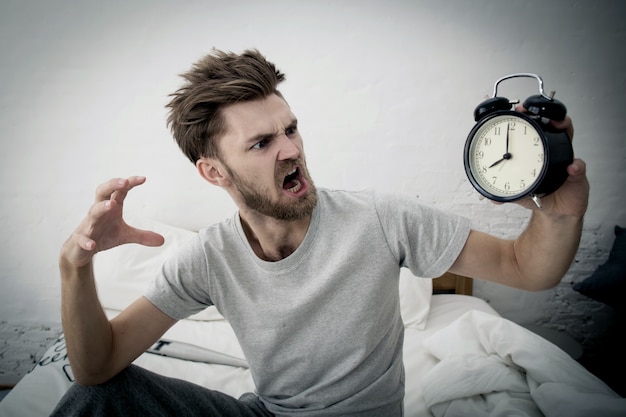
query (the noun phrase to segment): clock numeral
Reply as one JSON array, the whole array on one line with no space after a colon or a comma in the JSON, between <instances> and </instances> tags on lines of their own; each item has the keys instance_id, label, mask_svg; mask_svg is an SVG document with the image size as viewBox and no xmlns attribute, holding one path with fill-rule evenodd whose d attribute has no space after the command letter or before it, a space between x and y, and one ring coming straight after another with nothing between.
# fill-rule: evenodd
<instances>
[{"instance_id":1,"label":"clock numeral","mask_svg":"<svg viewBox=\"0 0 626 417\"><path fill-rule=\"evenodd\" d=\"M540 146L540 141L539 137L534 137L533 140L533 144L534 142L533 146Z\"/></svg>"},{"instance_id":2,"label":"clock numeral","mask_svg":"<svg viewBox=\"0 0 626 417\"><path fill-rule=\"evenodd\" d=\"M477 159L481 159L484 158L484 152L482 151L478 151L476 155Z\"/></svg>"},{"instance_id":3,"label":"clock numeral","mask_svg":"<svg viewBox=\"0 0 626 417\"><path fill-rule=\"evenodd\" d=\"M523 134L526 135L527 133L528 128L525 124L524 126L524 130Z\"/></svg>"},{"instance_id":4,"label":"clock numeral","mask_svg":"<svg viewBox=\"0 0 626 417\"><path fill-rule=\"evenodd\" d=\"M494 134L497 135L501 135L501 128L500 126L496 126L494 129Z\"/></svg>"},{"instance_id":5,"label":"clock numeral","mask_svg":"<svg viewBox=\"0 0 626 417\"><path fill-rule=\"evenodd\" d=\"M521 180L520 183L520 187L521 189L525 189L526 187L526 185L525 180Z\"/></svg>"},{"instance_id":6,"label":"clock numeral","mask_svg":"<svg viewBox=\"0 0 626 417\"><path fill-rule=\"evenodd\" d=\"M487 172L487 166L482 166L480 170L481 173L486 174Z\"/></svg>"},{"instance_id":7,"label":"clock numeral","mask_svg":"<svg viewBox=\"0 0 626 417\"><path fill-rule=\"evenodd\" d=\"M488 137L487 136L484 140L484 146L490 146L492 143L492 139Z\"/></svg>"},{"instance_id":8,"label":"clock numeral","mask_svg":"<svg viewBox=\"0 0 626 417\"><path fill-rule=\"evenodd\" d=\"M509 130L516 130L516 122L512 121L510 122L509 123Z\"/></svg>"},{"instance_id":9,"label":"clock numeral","mask_svg":"<svg viewBox=\"0 0 626 417\"><path fill-rule=\"evenodd\" d=\"M498 177L494 176L492 177L493 181L492 184L496 185L495 184L496 182Z\"/></svg>"},{"instance_id":10,"label":"clock numeral","mask_svg":"<svg viewBox=\"0 0 626 417\"><path fill-rule=\"evenodd\" d=\"M544 160L544 154L542 153L540 154L538 154L538 162L543 162Z\"/></svg>"},{"instance_id":11,"label":"clock numeral","mask_svg":"<svg viewBox=\"0 0 626 417\"><path fill-rule=\"evenodd\" d=\"M531 171L531 175L534 177L538 176L537 175L537 171L538 170L534 169Z\"/></svg>"},{"instance_id":12,"label":"clock numeral","mask_svg":"<svg viewBox=\"0 0 626 417\"><path fill-rule=\"evenodd\" d=\"M510 183L508 182L507 181L504 185L504 189L507 191L511 190L510 189Z\"/></svg>"}]
</instances>

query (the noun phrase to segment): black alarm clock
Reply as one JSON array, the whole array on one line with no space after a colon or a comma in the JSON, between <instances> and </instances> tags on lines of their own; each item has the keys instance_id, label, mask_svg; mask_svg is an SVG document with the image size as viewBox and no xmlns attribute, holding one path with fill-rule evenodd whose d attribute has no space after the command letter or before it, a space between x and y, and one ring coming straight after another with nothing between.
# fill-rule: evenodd
<instances>
[{"instance_id":1,"label":"black alarm clock","mask_svg":"<svg viewBox=\"0 0 626 417\"><path fill-rule=\"evenodd\" d=\"M555 128L549 120L564 120L567 112L565 106L554 98L554 91L549 96L544 93L542 78L536 74L519 73L503 77L495 82L493 96L477 106L474 112L474 118L477 123L471 130L467 138L464 150L464 160L465 170L469 180L475 189L486 198L499 202L510 202L531 197L537 206L541 207L540 198L557 190L568 177L567 168L573 161L573 150L570 139L566 132ZM520 77L534 77L539 83L539 94L528 97L523 104L528 113L514 111L513 106L519 103L497 95L498 85L505 80Z\"/></svg>"}]
</instances>

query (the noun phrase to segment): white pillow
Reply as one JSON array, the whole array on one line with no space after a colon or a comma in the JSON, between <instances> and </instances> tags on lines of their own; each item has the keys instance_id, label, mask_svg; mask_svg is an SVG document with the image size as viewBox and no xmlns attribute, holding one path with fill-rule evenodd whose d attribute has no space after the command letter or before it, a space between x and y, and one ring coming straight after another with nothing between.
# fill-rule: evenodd
<instances>
[{"instance_id":1,"label":"white pillow","mask_svg":"<svg viewBox=\"0 0 626 417\"><path fill-rule=\"evenodd\" d=\"M413 275L408 268L402 268L400 274L399 288L400 300L401 314L405 327L409 327L417 329L424 329L428 318L430 308L432 293L432 279L421 278Z\"/></svg>"},{"instance_id":2,"label":"white pillow","mask_svg":"<svg viewBox=\"0 0 626 417\"><path fill-rule=\"evenodd\" d=\"M196 232L172 226L131 214L126 216L126 221L131 225L138 228L156 232L164 236L165 244L159 247L148 247L137 244L127 244L97 254L94 259L94 270L100 302L105 309L121 311L142 295L154 279L158 271L170 252L197 235ZM195 320L221 320L225 318L212 306L188 318Z\"/></svg>"},{"instance_id":3,"label":"white pillow","mask_svg":"<svg viewBox=\"0 0 626 417\"><path fill-rule=\"evenodd\" d=\"M94 269L100 301L105 309L121 311L143 294L156 275L158 270L173 249L195 236L196 232L172 226L137 216L127 215L126 220L132 226L157 232L164 236L165 242L163 246L154 248L135 244L124 245L97 254L94 260ZM402 268L400 275L399 287L401 314L405 326L420 329L425 327L429 311L432 292L432 280L414 277L408 269ZM190 317L193 320L223 320L223 316L212 306Z\"/></svg>"}]
</instances>

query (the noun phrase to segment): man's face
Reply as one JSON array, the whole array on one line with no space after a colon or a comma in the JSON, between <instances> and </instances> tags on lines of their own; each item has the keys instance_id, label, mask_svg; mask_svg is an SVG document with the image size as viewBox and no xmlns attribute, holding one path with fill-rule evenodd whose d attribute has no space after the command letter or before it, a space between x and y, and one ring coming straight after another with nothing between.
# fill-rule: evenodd
<instances>
[{"instance_id":1,"label":"man's face","mask_svg":"<svg viewBox=\"0 0 626 417\"><path fill-rule=\"evenodd\" d=\"M223 110L228 132L220 139L219 145L224 166L242 202L249 208L261 214L281 220L297 220L310 216L317 202L317 192L307 169L303 149L302 139L297 129L297 121L286 102L276 94L263 99L235 104L227 107Z\"/></svg>"}]
</instances>

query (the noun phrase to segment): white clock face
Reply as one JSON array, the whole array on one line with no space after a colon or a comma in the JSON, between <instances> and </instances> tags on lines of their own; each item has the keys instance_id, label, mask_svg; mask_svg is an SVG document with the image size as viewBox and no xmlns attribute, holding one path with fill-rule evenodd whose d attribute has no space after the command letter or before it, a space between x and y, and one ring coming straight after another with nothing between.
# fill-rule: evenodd
<instances>
[{"instance_id":1,"label":"white clock face","mask_svg":"<svg viewBox=\"0 0 626 417\"><path fill-rule=\"evenodd\" d=\"M544 168L545 158L545 150L543 141L534 126L526 120L511 114L496 116L486 121L478 128L474 134L467 152L468 164L472 175L478 186L491 195L505 199L518 197L527 194L538 181Z\"/></svg>"}]
</instances>

